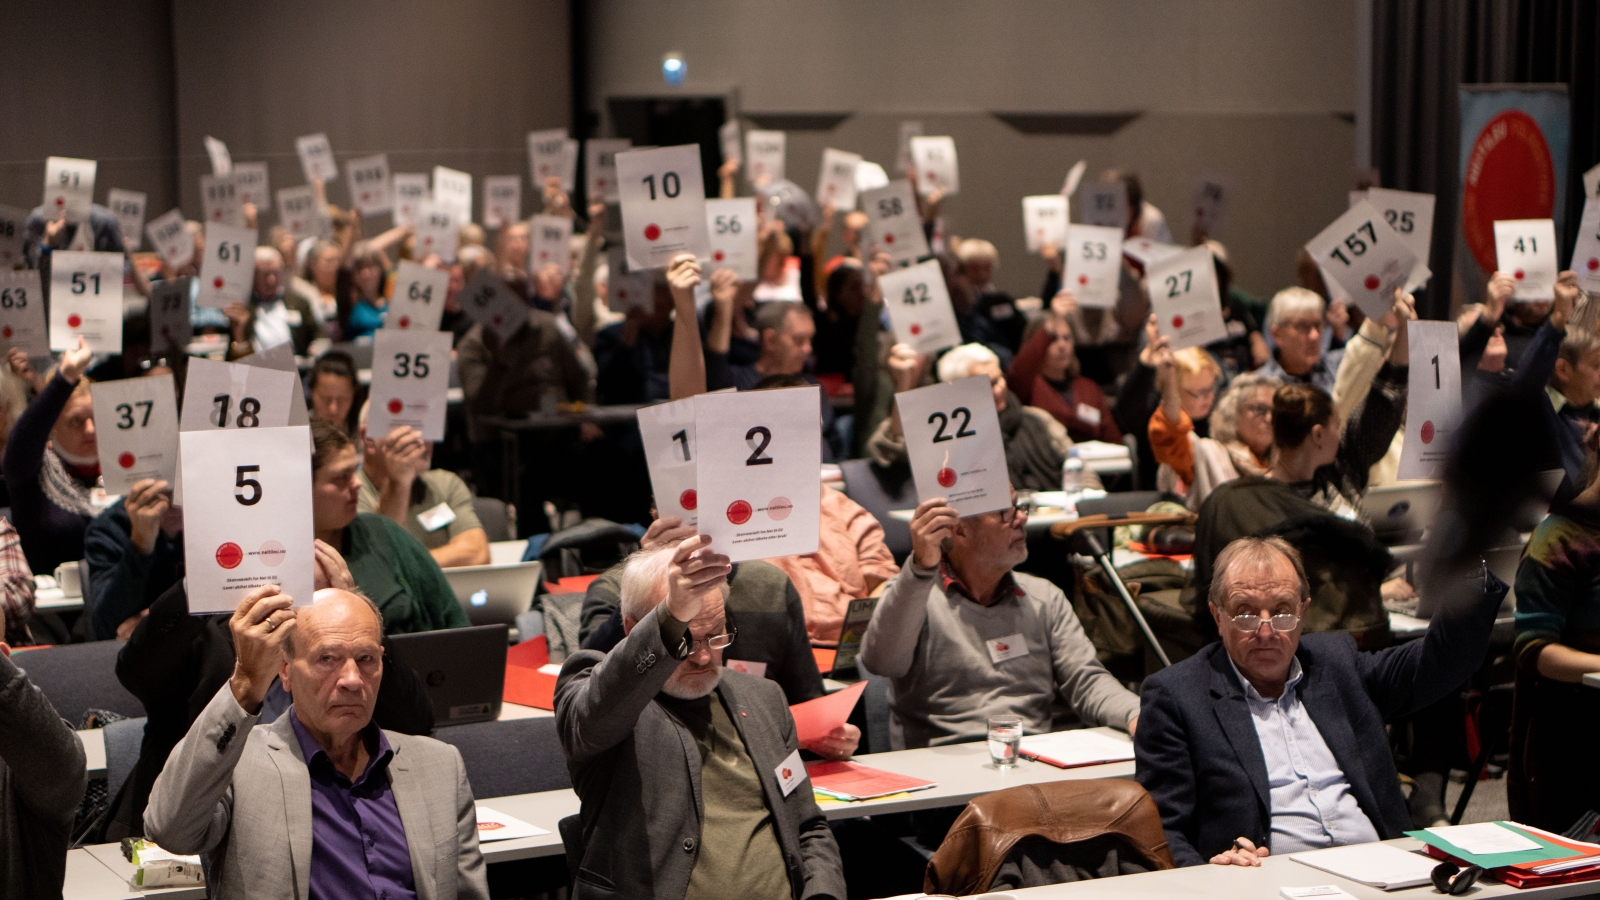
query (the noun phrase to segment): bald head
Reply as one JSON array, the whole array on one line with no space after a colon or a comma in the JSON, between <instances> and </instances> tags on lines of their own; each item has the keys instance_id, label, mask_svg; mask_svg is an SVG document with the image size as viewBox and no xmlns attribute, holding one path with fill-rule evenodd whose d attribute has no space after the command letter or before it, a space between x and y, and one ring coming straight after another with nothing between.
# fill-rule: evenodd
<instances>
[{"instance_id":1,"label":"bald head","mask_svg":"<svg viewBox=\"0 0 1600 900\"><path fill-rule=\"evenodd\" d=\"M369 637L375 643L381 644L383 633L382 616L374 602L363 593L335 588L328 588L315 592L312 605L295 610L296 628L287 635L284 644L286 656L291 660L296 657L296 637L303 646L314 646L321 633L330 629Z\"/></svg>"},{"instance_id":2,"label":"bald head","mask_svg":"<svg viewBox=\"0 0 1600 900\"><path fill-rule=\"evenodd\" d=\"M295 609L294 625L284 641L285 657L280 679L293 698L295 714L320 746L328 750L362 731L370 723L382 675L382 619L373 602L361 593L339 589L326 589L316 592L311 605Z\"/></svg>"}]
</instances>

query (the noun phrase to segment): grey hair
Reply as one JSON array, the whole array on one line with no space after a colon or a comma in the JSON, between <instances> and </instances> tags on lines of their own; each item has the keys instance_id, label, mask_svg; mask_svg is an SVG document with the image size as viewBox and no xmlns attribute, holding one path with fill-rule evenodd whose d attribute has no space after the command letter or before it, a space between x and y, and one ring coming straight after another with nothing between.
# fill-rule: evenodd
<instances>
[{"instance_id":1,"label":"grey hair","mask_svg":"<svg viewBox=\"0 0 1600 900\"><path fill-rule=\"evenodd\" d=\"M350 588L340 588L341 591L358 597L373 614L378 624L379 640L381 644L384 636L384 622L382 614L375 601L371 598L357 585ZM295 658L294 635L294 630L290 630L284 637L284 651L287 658L291 659Z\"/></svg>"},{"instance_id":2,"label":"grey hair","mask_svg":"<svg viewBox=\"0 0 1600 900\"><path fill-rule=\"evenodd\" d=\"M1297 550L1280 536L1239 538L1229 543L1215 559L1212 579L1208 594L1208 602L1219 611L1223 609L1231 586L1229 576L1233 568L1246 566L1259 571L1270 565L1272 553L1284 557L1292 564L1298 581L1299 596L1302 601L1310 596L1309 583L1301 557Z\"/></svg>"},{"instance_id":3,"label":"grey hair","mask_svg":"<svg viewBox=\"0 0 1600 900\"><path fill-rule=\"evenodd\" d=\"M268 245L258 245L254 252L254 260L255 264L268 263L276 261L282 266L283 260L282 254L275 247Z\"/></svg>"},{"instance_id":4,"label":"grey hair","mask_svg":"<svg viewBox=\"0 0 1600 900\"><path fill-rule=\"evenodd\" d=\"M1267 314L1266 324L1269 329L1274 328L1291 319L1310 314L1320 319L1324 313L1325 305L1323 298L1314 292L1302 287L1292 286L1283 289L1276 293L1270 303Z\"/></svg>"},{"instance_id":5,"label":"grey hair","mask_svg":"<svg viewBox=\"0 0 1600 900\"><path fill-rule=\"evenodd\" d=\"M754 325L759 335L764 335L768 329L782 333L786 331L789 315L797 313L811 319L811 312L803 303L792 301L766 301L757 306L754 315Z\"/></svg>"},{"instance_id":6,"label":"grey hair","mask_svg":"<svg viewBox=\"0 0 1600 900\"><path fill-rule=\"evenodd\" d=\"M1230 443L1238 440L1237 427L1242 406L1257 389L1265 387L1275 390L1283 384L1278 378L1257 372L1240 374L1230 384L1218 400L1209 418L1211 438L1223 443Z\"/></svg>"},{"instance_id":7,"label":"grey hair","mask_svg":"<svg viewBox=\"0 0 1600 900\"><path fill-rule=\"evenodd\" d=\"M631 554L624 560L619 586L622 612L625 617L636 622L642 620L660 601L665 594L664 589L668 571L675 549L672 545L650 550L640 550Z\"/></svg>"},{"instance_id":8,"label":"grey hair","mask_svg":"<svg viewBox=\"0 0 1600 900\"><path fill-rule=\"evenodd\" d=\"M959 346L951 350L940 359L937 368L938 379L942 382L952 382L969 376L975 367L988 364L999 366L999 359L995 353L986 346L976 343L967 343Z\"/></svg>"},{"instance_id":9,"label":"grey hair","mask_svg":"<svg viewBox=\"0 0 1600 900\"><path fill-rule=\"evenodd\" d=\"M1593 330L1574 326L1569 328L1559 347L1558 354L1559 358L1567 361L1569 365L1576 366L1584 357L1600 348L1600 334Z\"/></svg>"}]
</instances>

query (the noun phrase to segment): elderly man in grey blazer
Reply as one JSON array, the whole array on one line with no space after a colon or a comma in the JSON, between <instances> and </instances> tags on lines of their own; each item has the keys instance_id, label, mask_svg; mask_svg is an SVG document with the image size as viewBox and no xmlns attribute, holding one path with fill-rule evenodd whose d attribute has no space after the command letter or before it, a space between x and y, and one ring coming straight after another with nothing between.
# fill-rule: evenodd
<instances>
[{"instance_id":1,"label":"elderly man in grey blazer","mask_svg":"<svg viewBox=\"0 0 1600 900\"><path fill-rule=\"evenodd\" d=\"M607 654L583 650L566 660L555 693L557 725L577 793L583 802L579 823L562 822L569 853L577 855L575 898L667 898L745 897L846 898L838 848L816 803L799 754L795 726L781 689L775 683L723 668L721 651L736 639L737 627L724 613L725 585L731 567L728 557L711 551L709 536L698 535L666 548L633 554L625 564L620 584L626 638Z\"/></svg>"},{"instance_id":2,"label":"elderly man in grey blazer","mask_svg":"<svg viewBox=\"0 0 1600 900\"><path fill-rule=\"evenodd\" d=\"M475 806L457 749L434 740L381 730L370 721L382 672L382 618L371 600L356 592L334 588L317 591L313 604L296 609L276 585L251 591L229 620L237 655L234 674L192 725L155 782L144 818L147 836L168 851L207 855L210 896L216 900L239 897L315 900L361 896L390 900L488 898L486 877L477 839ZM269 686L276 674L294 699L292 709L271 726L255 727Z\"/></svg>"}]
</instances>

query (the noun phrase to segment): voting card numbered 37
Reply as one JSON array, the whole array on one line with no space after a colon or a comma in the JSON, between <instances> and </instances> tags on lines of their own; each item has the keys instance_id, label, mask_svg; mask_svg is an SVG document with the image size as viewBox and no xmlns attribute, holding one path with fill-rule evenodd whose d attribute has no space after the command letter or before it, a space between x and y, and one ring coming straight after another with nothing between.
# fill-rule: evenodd
<instances>
[{"instance_id":1,"label":"voting card numbered 37","mask_svg":"<svg viewBox=\"0 0 1600 900\"><path fill-rule=\"evenodd\" d=\"M923 355L961 344L961 337L940 265L935 259L908 268L892 270L879 278L882 294L898 341L909 345Z\"/></svg>"},{"instance_id":2,"label":"voting card numbered 37","mask_svg":"<svg viewBox=\"0 0 1600 900\"><path fill-rule=\"evenodd\" d=\"M645 451L658 517L678 516L689 526L697 524L699 506L696 477L696 444L695 397L641 408L637 411L638 424Z\"/></svg>"},{"instance_id":3,"label":"voting card numbered 37","mask_svg":"<svg viewBox=\"0 0 1600 900\"><path fill-rule=\"evenodd\" d=\"M122 347L124 255L120 253L57 251L52 255L50 298L50 346L52 350L75 349L79 337L83 338L87 347L96 353L121 353Z\"/></svg>"},{"instance_id":4,"label":"voting card numbered 37","mask_svg":"<svg viewBox=\"0 0 1600 900\"><path fill-rule=\"evenodd\" d=\"M174 379L170 373L156 376L101 382L92 385L92 398L97 432L98 454L106 491L111 494L127 494L137 482L146 479L165 480L170 488L175 486L178 461L178 423Z\"/></svg>"},{"instance_id":5,"label":"voting card numbered 37","mask_svg":"<svg viewBox=\"0 0 1600 900\"><path fill-rule=\"evenodd\" d=\"M712 548L736 561L811 553L817 551L820 514L821 402L820 387L705 394L695 397L698 505L704 510L696 522L699 532L712 538Z\"/></svg>"},{"instance_id":6,"label":"voting card numbered 37","mask_svg":"<svg viewBox=\"0 0 1600 900\"><path fill-rule=\"evenodd\" d=\"M1304 246L1307 252L1349 295L1368 317L1381 318L1394 306L1394 290L1405 287L1418 261L1418 256L1372 204L1363 199L1356 202L1342 215Z\"/></svg>"},{"instance_id":7,"label":"voting card numbered 37","mask_svg":"<svg viewBox=\"0 0 1600 900\"><path fill-rule=\"evenodd\" d=\"M232 612L251 590L274 583L300 607L312 601L314 582L310 428L294 427L183 432L180 437L184 491L186 586L191 614Z\"/></svg>"},{"instance_id":8,"label":"voting card numbered 37","mask_svg":"<svg viewBox=\"0 0 1600 900\"><path fill-rule=\"evenodd\" d=\"M440 441L444 439L452 334L444 331L401 330L385 328L374 333L372 373L368 419L368 436L380 440L397 427L407 426L417 429L426 441Z\"/></svg>"},{"instance_id":9,"label":"voting card numbered 37","mask_svg":"<svg viewBox=\"0 0 1600 900\"><path fill-rule=\"evenodd\" d=\"M1455 322L1413 321L1407 325L1410 357L1406 428L1398 474L1400 479L1435 479L1440 477L1462 415L1461 373L1459 358L1459 336Z\"/></svg>"},{"instance_id":10,"label":"voting card numbered 37","mask_svg":"<svg viewBox=\"0 0 1600 900\"><path fill-rule=\"evenodd\" d=\"M1168 337L1173 350L1206 345L1229 337L1223 318L1211 249L1203 245L1161 259L1147 266L1147 282L1151 305L1161 335Z\"/></svg>"},{"instance_id":11,"label":"voting card numbered 37","mask_svg":"<svg viewBox=\"0 0 1600 900\"><path fill-rule=\"evenodd\" d=\"M698 144L617 153L616 158L625 246L630 270L666 268L673 256L684 253L692 254L698 259L709 259L710 248L706 225L705 195Z\"/></svg>"},{"instance_id":12,"label":"voting card numbered 37","mask_svg":"<svg viewBox=\"0 0 1600 900\"><path fill-rule=\"evenodd\" d=\"M942 496L964 517L1003 509L1011 504L1010 484L1003 442L989 377L978 375L895 394L919 502Z\"/></svg>"}]
</instances>

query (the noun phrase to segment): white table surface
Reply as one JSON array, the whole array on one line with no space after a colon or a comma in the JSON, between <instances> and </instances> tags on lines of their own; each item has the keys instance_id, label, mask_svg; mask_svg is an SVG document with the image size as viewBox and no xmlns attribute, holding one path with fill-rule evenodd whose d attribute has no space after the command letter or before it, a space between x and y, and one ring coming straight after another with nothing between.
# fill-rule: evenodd
<instances>
[{"instance_id":1,"label":"white table surface","mask_svg":"<svg viewBox=\"0 0 1600 900\"><path fill-rule=\"evenodd\" d=\"M126 882L84 849L72 849L67 852L65 877L62 893L64 900L109 900L138 896Z\"/></svg>"},{"instance_id":2,"label":"white table surface","mask_svg":"<svg viewBox=\"0 0 1600 900\"><path fill-rule=\"evenodd\" d=\"M120 844L109 844L87 845L84 850L121 884L120 893L92 895L99 897L114 896L120 898L160 897L164 900L206 900L206 889L204 885L158 889L136 890L129 886L128 881L135 873L135 867L122 855ZM63 900L68 900L69 894Z\"/></svg>"},{"instance_id":3,"label":"white table surface","mask_svg":"<svg viewBox=\"0 0 1600 900\"><path fill-rule=\"evenodd\" d=\"M36 589L35 598L35 609L40 611L59 612L79 610L83 608L83 599L81 595L68 597L61 588L50 588Z\"/></svg>"}]
</instances>

